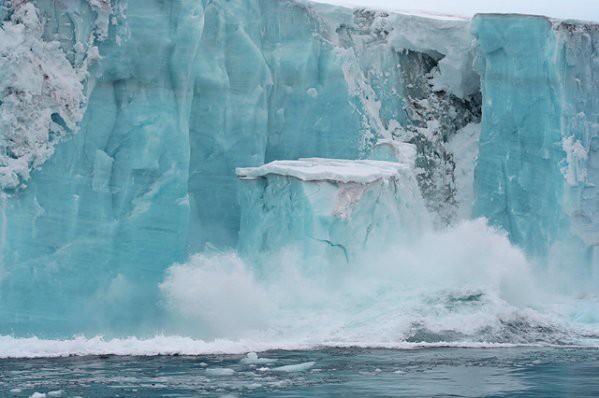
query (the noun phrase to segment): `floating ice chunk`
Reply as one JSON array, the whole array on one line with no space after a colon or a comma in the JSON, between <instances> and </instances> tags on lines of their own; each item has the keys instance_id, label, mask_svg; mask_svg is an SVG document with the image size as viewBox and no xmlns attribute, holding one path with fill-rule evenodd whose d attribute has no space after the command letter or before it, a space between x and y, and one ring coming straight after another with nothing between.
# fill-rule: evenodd
<instances>
[{"instance_id":1,"label":"floating ice chunk","mask_svg":"<svg viewBox=\"0 0 599 398\"><path fill-rule=\"evenodd\" d=\"M56 391L51 391L47 393L47 395L49 398L52 397L61 397L65 395L65 391L63 390L54 390Z\"/></svg>"},{"instance_id":2,"label":"floating ice chunk","mask_svg":"<svg viewBox=\"0 0 599 398\"><path fill-rule=\"evenodd\" d=\"M14 395L20 394L22 391L22 389L18 388L14 388L10 390L10 393Z\"/></svg>"},{"instance_id":3,"label":"floating ice chunk","mask_svg":"<svg viewBox=\"0 0 599 398\"><path fill-rule=\"evenodd\" d=\"M314 366L316 362L307 362L303 363L283 366L271 369L272 371L279 372L288 372L286 373L300 372L308 370Z\"/></svg>"},{"instance_id":4,"label":"floating ice chunk","mask_svg":"<svg viewBox=\"0 0 599 398\"><path fill-rule=\"evenodd\" d=\"M220 376L230 376L236 373L235 372L234 370L229 368L212 368L210 369L206 369L206 375L219 377Z\"/></svg>"},{"instance_id":5,"label":"floating ice chunk","mask_svg":"<svg viewBox=\"0 0 599 398\"><path fill-rule=\"evenodd\" d=\"M32 398L46 398L46 394L45 393L35 392L29 397Z\"/></svg>"},{"instance_id":6,"label":"floating ice chunk","mask_svg":"<svg viewBox=\"0 0 599 398\"><path fill-rule=\"evenodd\" d=\"M272 363L277 361L277 359L261 358L258 357L257 353L253 352L249 352L246 357L241 360L241 363L246 365L253 364L263 364Z\"/></svg>"}]
</instances>

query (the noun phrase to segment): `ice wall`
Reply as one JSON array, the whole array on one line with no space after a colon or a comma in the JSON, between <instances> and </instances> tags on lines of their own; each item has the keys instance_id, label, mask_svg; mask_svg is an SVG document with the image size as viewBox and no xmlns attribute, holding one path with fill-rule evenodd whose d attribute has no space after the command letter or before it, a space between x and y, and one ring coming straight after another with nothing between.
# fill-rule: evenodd
<instances>
[{"instance_id":1,"label":"ice wall","mask_svg":"<svg viewBox=\"0 0 599 398\"><path fill-rule=\"evenodd\" d=\"M0 333L64 336L74 333L150 334L164 325L159 286L168 266L198 252L254 247L306 240L314 231L323 232L322 239L357 250L371 219L380 220L382 233L368 242L390 242L425 223L418 215L429 212L437 228L470 217L475 196L474 213L507 230L511 239L539 259L551 258L560 267L588 277L596 266L597 150L597 27L591 24L554 22L541 17L485 15L470 20L402 15L364 9L352 10L291 0L223 1L96 0L58 1L0 2L0 52L11 57L0 57L0 186ZM352 180L303 181L284 172L243 182L240 208L235 168L317 157L333 162L364 159L395 161L407 156L416 164L407 178L361 185ZM359 196L351 223L336 217L333 198ZM321 229L274 223L276 217L306 218ZM402 202L419 209L413 214L401 209ZM284 207L288 194L298 199ZM347 228L361 231L352 237ZM386 204L378 209L377 196Z\"/></svg>"},{"instance_id":2,"label":"ice wall","mask_svg":"<svg viewBox=\"0 0 599 398\"><path fill-rule=\"evenodd\" d=\"M546 260L576 281L591 280L592 269L597 267L595 248L598 242L596 221L597 197L595 183L596 166L593 153L597 150L599 102L594 94L598 86L598 64L599 26L589 23L552 21L544 17L525 16L481 15L474 18L473 31L477 39L477 68L481 75L483 98L483 118L475 185L476 198L475 215L485 216L509 232L511 240L525 248L531 256Z\"/></svg>"},{"instance_id":3,"label":"ice wall","mask_svg":"<svg viewBox=\"0 0 599 398\"><path fill-rule=\"evenodd\" d=\"M417 146L418 181L427 193L427 203L441 223L455 218L455 186L451 172L455 161L442 144L467 124L480 118L477 74L469 67L472 57L468 20L433 19L319 5L289 0L164 2L155 0L49 2L38 0L25 5L40 18L35 32L20 35L35 47L17 47L22 55L0 74L12 73L17 81L37 82L31 90L40 100L43 126L26 120L19 132L2 124L0 176L4 182L0 209L0 333L63 335L77 332L142 334L159 327L162 315L158 287L167 266L207 247L221 249L236 247L241 217L237 196L236 167L259 166L269 161L314 157L357 159L369 157L373 145L381 138L412 142ZM23 2L1 2L2 38L16 30L27 31L16 10ZM2 91L0 110L9 115L10 95ZM52 67L49 86L35 66ZM6 166L16 162L21 166L17 180ZM28 138L26 145L15 146L10 137ZM70 94L67 103L52 93ZM33 148L22 151L24 162L14 148ZM23 113L30 107L23 101Z\"/></svg>"},{"instance_id":4,"label":"ice wall","mask_svg":"<svg viewBox=\"0 0 599 398\"><path fill-rule=\"evenodd\" d=\"M40 169L35 171L27 188L2 199L2 237L0 247L3 276L0 281L2 308L0 327L3 333L44 333L50 335L76 332L145 330L157 321L157 297L162 268L176 258L185 259L189 210L187 185L189 165L189 138L187 130L191 92L186 71L196 55L192 40L201 28L201 18L197 17L198 3L171 7L146 1L128 4L134 12L123 16L113 13L107 39L100 44L101 63L91 70L87 109L76 136L55 146L55 153ZM76 49L85 45L86 36L79 33L93 28L102 13L80 2L81 12L71 4L40 2L39 11L48 21L44 35L65 41L62 50L76 62Z\"/></svg>"}]
</instances>

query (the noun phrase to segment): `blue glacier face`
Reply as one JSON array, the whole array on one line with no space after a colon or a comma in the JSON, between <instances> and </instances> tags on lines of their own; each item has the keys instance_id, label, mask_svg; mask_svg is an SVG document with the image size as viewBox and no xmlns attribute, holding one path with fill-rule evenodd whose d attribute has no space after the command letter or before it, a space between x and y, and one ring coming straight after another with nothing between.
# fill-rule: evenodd
<instances>
[{"instance_id":1,"label":"blue glacier face","mask_svg":"<svg viewBox=\"0 0 599 398\"><path fill-rule=\"evenodd\" d=\"M187 1L170 4L134 0L126 2L77 2L62 4L40 1L30 8L44 24L40 41L59 47L71 68L78 69L87 99L78 101L84 114L77 131L65 130L72 138L57 138L50 142L54 154L39 161L29 180L24 174L21 188L8 190L2 200L2 276L0 287L2 306L0 328L3 333L60 335L74 332L139 333L156 328L161 322L158 285L169 265L207 247L224 248L236 246L240 222L235 167L260 166L271 160L305 157L356 159L367 157L377 138L403 135L419 146L419 161L438 176L434 189L445 184L440 163L431 161L440 149L439 137L454 132L464 122L448 123L434 131L428 127L435 109L424 102L433 94L424 73L458 94L439 102L465 107L457 95L471 95L474 71L458 69L471 59L467 21L434 21L431 30L426 19L311 5L293 1L221 2ZM20 11L6 7L3 29L24 24L15 16ZM406 103L406 94L423 104ZM443 51L452 58L439 64ZM472 111L461 109L467 120Z\"/></svg>"},{"instance_id":2,"label":"blue glacier face","mask_svg":"<svg viewBox=\"0 0 599 398\"><path fill-rule=\"evenodd\" d=\"M480 151L475 180L476 199L474 213L483 216L509 232L511 240L524 248L532 256L548 260L550 265L573 280L586 280L588 289L595 290L597 261L597 236L596 216L598 201L595 184L596 166L594 161L598 138L599 102L592 92L598 87L597 72L597 49L599 33L596 25L573 22L553 22L543 17L519 16L479 16L474 19L473 31L477 39L477 68L481 75L483 98L483 114L480 141Z\"/></svg>"},{"instance_id":3,"label":"blue glacier face","mask_svg":"<svg viewBox=\"0 0 599 398\"><path fill-rule=\"evenodd\" d=\"M0 2L0 335L63 337L75 334L148 335L168 331L171 318L162 290L171 266L198 253L216 257L233 250L257 270L267 254L293 247L308 258L339 266L420 237L479 215L506 231L511 241L524 249L529 256L560 271L588 277L588 291L597 285L597 200L599 101L595 95L599 76L598 25L550 21L544 17L481 15L473 19L421 17L360 9L353 10L295 0L188 0L172 2L140 0L81 0L66 2ZM295 167L311 164L298 175Z\"/></svg>"},{"instance_id":4,"label":"blue glacier face","mask_svg":"<svg viewBox=\"0 0 599 398\"><path fill-rule=\"evenodd\" d=\"M557 47L551 22L547 18L527 16L519 17L481 16L475 18L473 29L477 37L478 55L477 66L482 76L483 108L479 155L476 171L476 214L486 216L509 232L513 241L530 249L532 254L547 254L548 244L553 240L564 217L560 202L564 183L560 168L565 155L561 146L562 133L560 127L560 84L555 63Z\"/></svg>"}]
</instances>

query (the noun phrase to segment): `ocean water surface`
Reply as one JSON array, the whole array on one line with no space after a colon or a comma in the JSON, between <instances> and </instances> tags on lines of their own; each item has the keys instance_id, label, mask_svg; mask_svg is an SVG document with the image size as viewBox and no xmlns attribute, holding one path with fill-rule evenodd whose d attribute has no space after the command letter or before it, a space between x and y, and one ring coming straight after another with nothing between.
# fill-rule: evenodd
<instances>
[{"instance_id":1,"label":"ocean water surface","mask_svg":"<svg viewBox=\"0 0 599 398\"><path fill-rule=\"evenodd\" d=\"M306 396L329 397L593 397L599 396L599 348L534 347L461 348L438 347L405 349L329 348L301 351L271 351L241 355L157 356L93 356L52 358L0 359L0 395L18 397L185 397L210 396L235 397L289 397Z\"/></svg>"}]
</instances>

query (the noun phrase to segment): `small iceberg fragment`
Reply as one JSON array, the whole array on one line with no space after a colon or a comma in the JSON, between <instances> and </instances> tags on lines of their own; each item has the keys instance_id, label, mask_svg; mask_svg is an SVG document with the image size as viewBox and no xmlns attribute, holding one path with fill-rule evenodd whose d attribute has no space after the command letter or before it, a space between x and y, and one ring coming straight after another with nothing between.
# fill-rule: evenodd
<instances>
[{"instance_id":1,"label":"small iceberg fragment","mask_svg":"<svg viewBox=\"0 0 599 398\"><path fill-rule=\"evenodd\" d=\"M246 358L244 358L240 361L241 363L246 365L259 364L265 364L272 363L277 361L277 359L261 358L258 357L257 353L253 352L251 352L247 354Z\"/></svg>"},{"instance_id":2,"label":"small iceberg fragment","mask_svg":"<svg viewBox=\"0 0 599 398\"><path fill-rule=\"evenodd\" d=\"M315 362L306 362L304 363L297 364L291 365L287 365L271 369L272 371L279 372L284 372L288 373L301 372L311 369L315 364Z\"/></svg>"},{"instance_id":3,"label":"small iceberg fragment","mask_svg":"<svg viewBox=\"0 0 599 398\"><path fill-rule=\"evenodd\" d=\"M227 368L213 368L209 369L206 369L206 375L211 376L221 377L224 376L230 376L236 373L233 369Z\"/></svg>"}]
</instances>

